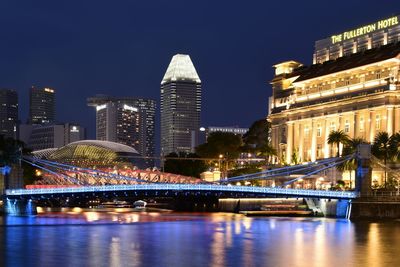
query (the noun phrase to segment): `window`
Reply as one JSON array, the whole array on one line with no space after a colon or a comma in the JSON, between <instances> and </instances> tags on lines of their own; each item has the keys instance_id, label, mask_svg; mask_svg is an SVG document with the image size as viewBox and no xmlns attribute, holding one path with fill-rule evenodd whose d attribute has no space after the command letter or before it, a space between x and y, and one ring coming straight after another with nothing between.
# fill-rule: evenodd
<instances>
[{"instance_id":1,"label":"window","mask_svg":"<svg viewBox=\"0 0 400 267\"><path fill-rule=\"evenodd\" d=\"M364 132L364 118L362 117L360 117L359 126L359 130L360 132Z\"/></svg>"},{"instance_id":2,"label":"window","mask_svg":"<svg viewBox=\"0 0 400 267\"><path fill-rule=\"evenodd\" d=\"M322 131L321 124L317 124L317 137L321 137L322 133Z\"/></svg>"},{"instance_id":3,"label":"window","mask_svg":"<svg viewBox=\"0 0 400 267\"><path fill-rule=\"evenodd\" d=\"M317 144L317 152L316 150L317 153L316 154L317 158L322 158L323 157L322 153L323 155L322 150L322 144Z\"/></svg>"},{"instance_id":4,"label":"window","mask_svg":"<svg viewBox=\"0 0 400 267\"><path fill-rule=\"evenodd\" d=\"M380 79L381 77L381 71L379 70L375 72L375 79Z\"/></svg>"},{"instance_id":5,"label":"window","mask_svg":"<svg viewBox=\"0 0 400 267\"><path fill-rule=\"evenodd\" d=\"M331 132L336 130L336 127L334 122L330 122L330 128L329 126L330 132Z\"/></svg>"},{"instance_id":6,"label":"window","mask_svg":"<svg viewBox=\"0 0 400 267\"><path fill-rule=\"evenodd\" d=\"M376 119L375 124L376 130L380 130L381 128L381 118L379 114L377 116L376 114Z\"/></svg>"},{"instance_id":7,"label":"window","mask_svg":"<svg viewBox=\"0 0 400 267\"><path fill-rule=\"evenodd\" d=\"M306 126L305 127L304 131L305 137L309 137L309 129L308 125Z\"/></svg>"},{"instance_id":8,"label":"window","mask_svg":"<svg viewBox=\"0 0 400 267\"><path fill-rule=\"evenodd\" d=\"M345 78L344 82L345 86L351 85L350 84L350 78Z\"/></svg>"},{"instance_id":9,"label":"window","mask_svg":"<svg viewBox=\"0 0 400 267\"><path fill-rule=\"evenodd\" d=\"M349 133L350 131L350 125L349 120L345 120L344 131L345 133Z\"/></svg>"}]
</instances>

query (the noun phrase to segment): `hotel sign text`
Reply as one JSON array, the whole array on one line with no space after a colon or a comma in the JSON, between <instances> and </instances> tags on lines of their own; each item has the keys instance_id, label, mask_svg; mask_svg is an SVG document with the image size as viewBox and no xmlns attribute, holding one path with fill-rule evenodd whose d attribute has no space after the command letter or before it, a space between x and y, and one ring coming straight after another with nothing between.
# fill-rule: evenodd
<instances>
[{"instance_id":1,"label":"hotel sign text","mask_svg":"<svg viewBox=\"0 0 400 267\"><path fill-rule=\"evenodd\" d=\"M396 16L386 19L370 24L358 28L353 30L344 32L340 34L331 36L332 45L333 44L339 42L340 42L364 35L377 30L383 29L399 24L399 21L397 16Z\"/></svg>"}]
</instances>

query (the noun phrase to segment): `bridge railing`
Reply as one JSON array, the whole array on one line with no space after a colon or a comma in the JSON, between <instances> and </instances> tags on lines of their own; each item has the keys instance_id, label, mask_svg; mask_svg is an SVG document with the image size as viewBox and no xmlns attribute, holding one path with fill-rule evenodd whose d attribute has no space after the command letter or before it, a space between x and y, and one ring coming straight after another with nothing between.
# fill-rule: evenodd
<instances>
[{"instance_id":1,"label":"bridge railing","mask_svg":"<svg viewBox=\"0 0 400 267\"><path fill-rule=\"evenodd\" d=\"M272 194L305 197L338 198L354 198L358 197L358 193L350 191L334 191L318 190L296 189L290 189L274 187L239 186L214 185L200 184L137 184L135 185L118 185L96 186L75 187L69 188L23 189L10 189L6 191L6 195L13 196L55 194L63 194L84 193L101 192L124 191L170 191L195 191L228 192L246 193L267 194Z\"/></svg>"}]
</instances>

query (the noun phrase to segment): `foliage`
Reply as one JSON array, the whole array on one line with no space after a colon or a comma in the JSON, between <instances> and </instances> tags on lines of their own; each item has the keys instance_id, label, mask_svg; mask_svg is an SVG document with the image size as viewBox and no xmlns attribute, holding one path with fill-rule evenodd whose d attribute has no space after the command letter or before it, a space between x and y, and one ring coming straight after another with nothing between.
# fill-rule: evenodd
<instances>
[{"instance_id":1,"label":"foliage","mask_svg":"<svg viewBox=\"0 0 400 267\"><path fill-rule=\"evenodd\" d=\"M339 131L331 131L329 134L327 141L328 144L337 146L337 157L341 156L339 150L340 144L345 144L347 143L349 139L348 135L341 130L337 130Z\"/></svg>"},{"instance_id":2,"label":"foliage","mask_svg":"<svg viewBox=\"0 0 400 267\"><path fill-rule=\"evenodd\" d=\"M259 156L262 156L267 158L270 156L276 156L277 154L276 150L273 148L269 142L270 124L266 119L262 119L254 122L249 129L249 131L243 136L243 140L244 144L243 149L246 152L254 153Z\"/></svg>"},{"instance_id":3,"label":"foliage","mask_svg":"<svg viewBox=\"0 0 400 267\"><path fill-rule=\"evenodd\" d=\"M196 154L197 154L204 158L218 158L220 154L226 159L237 159L242 151L242 141L240 136L232 133L220 132L214 132L209 135L205 144L199 145L196 149Z\"/></svg>"},{"instance_id":4,"label":"foliage","mask_svg":"<svg viewBox=\"0 0 400 267\"><path fill-rule=\"evenodd\" d=\"M0 134L0 167L5 166L14 167L19 165L22 155L29 155L32 151L26 148L25 149L25 144L21 141L10 138L5 138ZM24 170L23 175L25 185L26 184L31 184L34 180L34 167L24 162L21 162L21 166ZM7 188L8 182L8 173L5 176L5 185Z\"/></svg>"},{"instance_id":5,"label":"foliage","mask_svg":"<svg viewBox=\"0 0 400 267\"><path fill-rule=\"evenodd\" d=\"M166 156L166 160L164 164L164 171L167 172L177 174L194 177L200 177L200 173L201 173L207 170L207 166L203 160L191 159L192 158L199 158L198 154L190 153L185 153L181 152L179 155L175 153L171 153Z\"/></svg>"},{"instance_id":6,"label":"foliage","mask_svg":"<svg viewBox=\"0 0 400 267\"><path fill-rule=\"evenodd\" d=\"M248 165L244 167L231 170L228 173L228 177L233 177L248 174L256 173L261 171L259 166L255 165Z\"/></svg>"}]
</instances>

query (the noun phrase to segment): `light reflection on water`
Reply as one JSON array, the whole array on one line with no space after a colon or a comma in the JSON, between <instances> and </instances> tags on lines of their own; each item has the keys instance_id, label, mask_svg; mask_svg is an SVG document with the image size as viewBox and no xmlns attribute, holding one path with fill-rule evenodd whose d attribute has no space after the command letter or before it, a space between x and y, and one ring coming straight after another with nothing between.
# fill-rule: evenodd
<instances>
[{"instance_id":1,"label":"light reflection on water","mask_svg":"<svg viewBox=\"0 0 400 267\"><path fill-rule=\"evenodd\" d=\"M343 220L306 218L250 218L235 214L213 213L159 213L131 212L127 213L85 212L73 212L71 213L45 213L35 217L0 217L0 232L4 241L0 248L4 255L2 265L15 266L191 266L374 266L400 266L400 222L389 222L377 223L361 222L353 223Z\"/></svg>"}]
</instances>

